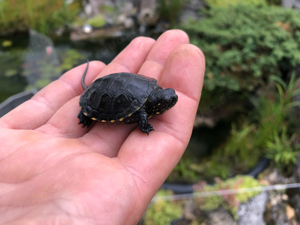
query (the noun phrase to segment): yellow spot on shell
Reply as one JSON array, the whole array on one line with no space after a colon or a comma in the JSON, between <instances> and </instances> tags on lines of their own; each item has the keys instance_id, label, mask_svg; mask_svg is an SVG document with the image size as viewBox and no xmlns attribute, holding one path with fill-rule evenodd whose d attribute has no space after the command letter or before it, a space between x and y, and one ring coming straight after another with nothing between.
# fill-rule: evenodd
<instances>
[{"instance_id":1,"label":"yellow spot on shell","mask_svg":"<svg viewBox=\"0 0 300 225\"><path fill-rule=\"evenodd\" d=\"M119 121L123 121L124 119L125 118L121 118L120 120L119 118Z\"/></svg>"},{"instance_id":2,"label":"yellow spot on shell","mask_svg":"<svg viewBox=\"0 0 300 225\"><path fill-rule=\"evenodd\" d=\"M87 113L84 112L83 114L86 116L87 116Z\"/></svg>"},{"instance_id":3,"label":"yellow spot on shell","mask_svg":"<svg viewBox=\"0 0 300 225\"><path fill-rule=\"evenodd\" d=\"M109 121L112 123L113 123L116 121L114 120Z\"/></svg>"},{"instance_id":4,"label":"yellow spot on shell","mask_svg":"<svg viewBox=\"0 0 300 225\"><path fill-rule=\"evenodd\" d=\"M158 107L160 104L159 102Z\"/></svg>"},{"instance_id":5,"label":"yellow spot on shell","mask_svg":"<svg viewBox=\"0 0 300 225\"><path fill-rule=\"evenodd\" d=\"M95 118L90 118L93 120L98 120Z\"/></svg>"},{"instance_id":6,"label":"yellow spot on shell","mask_svg":"<svg viewBox=\"0 0 300 225\"><path fill-rule=\"evenodd\" d=\"M156 112L156 114L160 114L160 112Z\"/></svg>"},{"instance_id":7,"label":"yellow spot on shell","mask_svg":"<svg viewBox=\"0 0 300 225\"><path fill-rule=\"evenodd\" d=\"M102 120L100 121L102 122L106 122L108 121Z\"/></svg>"}]
</instances>

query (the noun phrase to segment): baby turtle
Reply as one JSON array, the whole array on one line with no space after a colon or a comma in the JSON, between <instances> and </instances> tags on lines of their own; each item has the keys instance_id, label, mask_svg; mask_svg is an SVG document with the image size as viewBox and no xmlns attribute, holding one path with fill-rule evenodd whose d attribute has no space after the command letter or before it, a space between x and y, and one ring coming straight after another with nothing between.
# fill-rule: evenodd
<instances>
[{"instance_id":1,"label":"baby turtle","mask_svg":"<svg viewBox=\"0 0 300 225\"><path fill-rule=\"evenodd\" d=\"M90 127L94 119L102 122L121 123L129 124L134 123L138 123L140 130L149 135L149 132L154 131L153 127L148 123L148 119L154 115L158 115L165 112L176 104L178 97L173 89L171 88L164 89L158 86L156 79L140 75L129 73L116 73L105 76L96 80L91 84L86 87L84 80L89 66L89 61L87 61L87 66L82 78L81 83L84 91L80 98L80 102L79 104L81 109L78 115L80 121L79 124L83 124L83 127Z\"/></svg>"}]
</instances>

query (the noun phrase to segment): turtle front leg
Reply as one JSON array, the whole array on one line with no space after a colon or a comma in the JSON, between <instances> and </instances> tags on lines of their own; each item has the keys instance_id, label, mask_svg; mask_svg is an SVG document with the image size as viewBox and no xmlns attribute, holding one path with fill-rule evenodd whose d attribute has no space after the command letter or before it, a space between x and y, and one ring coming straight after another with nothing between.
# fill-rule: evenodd
<instances>
[{"instance_id":1,"label":"turtle front leg","mask_svg":"<svg viewBox=\"0 0 300 225\"><path fill-rule=\"evenodd\" d=\"M153 127L149 124L148 123L148 117L147 113L146 113L144 108L141 108L139 112L139 115L140 119L138 123L139 127L142 132L147 133L148 136L149 134L149 132L154 131Z\"/></svg>"},{"instance_id":2,"label":"turtle front leg","mask_svg":"<svg viewBox=\"0 0 300 225\"><path fill-rule=\"evenodd\" d=\"M80 111L78 115L78 117L80 121L78 124L83 124L83 127L87 126L85 127L89 128L92 124L93 120L90 118L84 115L82 111Z\"/></svg>"}]
</instances>

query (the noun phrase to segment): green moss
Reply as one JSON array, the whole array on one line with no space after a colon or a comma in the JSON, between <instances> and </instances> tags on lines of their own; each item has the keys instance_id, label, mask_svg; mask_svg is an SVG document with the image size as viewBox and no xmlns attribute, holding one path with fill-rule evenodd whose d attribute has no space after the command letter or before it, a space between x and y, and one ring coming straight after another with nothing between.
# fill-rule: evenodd
<instances>
[{"instance_id":1,"label":"green moss","mask_svg":"<svg viewBox=\"0 0 300 225\"><path fill-rule=\"evenodd\" d=\"M150 205L146 212L145 218L144 221L145 225L164 225L169 224L174 220L180 218L182 214L182 209L180 205L173 202L166 201L162 200L157 200ZM160 190L157 192L157 196L163 196L170 195L174 194L170 191L164 190Z\"/></svg>"},{"instance_id":2,"label":"green moss","mask_svg":"<svg viewBox=\"0 0 300 225\"><path fill-rule=\"evenodd\" d=\"M105 26L106 21L104 16L100 14L101 15L98 15L88 20L87 23L88 24L94 27L98 28L103 26L104 24Z\"/></svg>"},{"instance_id":3,"label":"green moss","mask_svg":"<svg viewBox=\"0 0 300 225\"><path fill-rule=\"evenodd\" d=\"M235 219L238 219L236 214L239 204L247 202L251 198L257 195L259 192L252 191L250 192L238 193L226 195L214 195L207 197L203 197L199 198L197 195L198 191L194 193L197 205L202 210L210 211L216 209L220 207L224 207L225 209L229 209L233 215ZM257 187L261 186L257 180L252 177L248 176L236 176L235 178L229 179L225 181L217 180L216 184L212 186L208 185L202 185L200 193L207 193L220 191L227 190L247 188Z\"/></svg>"}]
</instances>

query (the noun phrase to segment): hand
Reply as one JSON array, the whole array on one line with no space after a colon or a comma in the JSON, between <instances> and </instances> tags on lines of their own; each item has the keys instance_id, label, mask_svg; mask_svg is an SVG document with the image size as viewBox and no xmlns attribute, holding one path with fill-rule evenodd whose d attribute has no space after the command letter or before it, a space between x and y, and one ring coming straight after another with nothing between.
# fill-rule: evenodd
<instances>
[{"instance_id":1,"label":"hand","mask_svg":"<svg viewBox=\"0 0 300 225\"><path fill-rule=\"evenodd\" d=\"M163 115L151 118L149 122L156 129L148 135L142 133L136 124L115 124L96 122L89 130L78 125L79 97L83 91L80 82L86 63L69 71L37 93L32 99L24 103L0 119L0 224L9 224L136 224L139 220L152 198L180 159L189 141L200 97L205 67L204 56L198 48L189 44L188 36L180 30L172 30L164 33L157 41L144 37L135 38L108 66L98 61L90 62L85 84L89 84L95 79L111 73L120 72L136 73L156 78L162 88L174 88L179 99L176 105Z\"/></svg>"}]
</instances>

